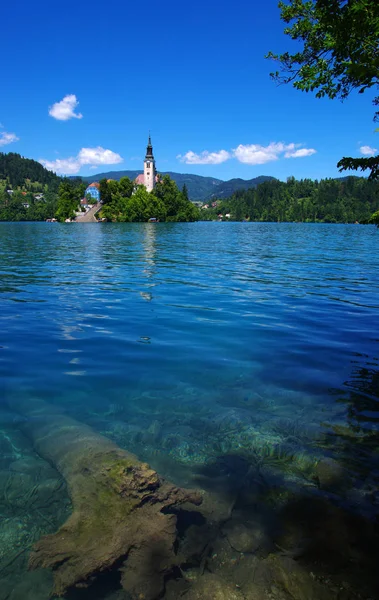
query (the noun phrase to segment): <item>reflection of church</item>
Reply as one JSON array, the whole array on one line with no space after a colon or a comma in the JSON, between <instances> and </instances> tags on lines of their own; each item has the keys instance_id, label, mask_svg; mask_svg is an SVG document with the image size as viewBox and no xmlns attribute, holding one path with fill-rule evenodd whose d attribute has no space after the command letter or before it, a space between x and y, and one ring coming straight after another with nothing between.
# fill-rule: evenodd
<instances>
[{"instance_id":1,"label":"reflection of church","mask_svg":"<svg viewBox=\"0 0 379 600\"><path fill-rule=\"evenodd\" d=\"M158 178L156 171L155 161L153 153L153 149L151 141L151 137L149 134L148 142L144 164L144 173L139 175L135 180L135 183L141 185L145 185L148 192L151 192L154 188Z\"/></svg>"}]
</instances>

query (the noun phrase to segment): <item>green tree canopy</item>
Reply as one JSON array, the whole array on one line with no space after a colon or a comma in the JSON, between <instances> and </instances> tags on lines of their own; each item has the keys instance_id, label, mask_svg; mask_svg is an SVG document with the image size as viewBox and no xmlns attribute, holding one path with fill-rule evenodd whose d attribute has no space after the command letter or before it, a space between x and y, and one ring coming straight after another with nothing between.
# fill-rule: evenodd
<instances>
[{"instance_id":1,"label":"green tree canopy","mask_svg":"<svg viewBox=\"0 0 379 600\"><path fill-rule=\"evenodd\" d=\"M253 189L236 191L230 198L217 201L217 206L213 209L207 209L201 210L201 218L207 220L217 220L219 214L224 215L224 220L228 220L225 214L231 214L230 220L235 220L297 222L359 223L375 222L370 215L377 210L377 219L379 223L379 183L362 177L350 176L344 178L315 180L307 179L297 180L293 177L289 177L286 182L274 180L263 183Z\"/></svg>"},{"instance_id":2,"label":"green tree canopy","mask_svg":"<svg viewBox=\"0 0 379 600\"><path fill-rule=\"evenodd\" d=\"M58 199L56 215L59 221L63 221L68 218L75 218L75 212L78 210L80 201L83 196L85 189L85 184L72 182L66 178L60 185L58 191Z\"/></svg>"},{"instance_id":3,"label":"green tree canopy","mask_svg":"<svg viewBox=\"0 0 379 600\"><path fill-rule=\"evenodd\" d=\"M379 0L289 0L288 2L280 1L281 19L288 25L284 32L294 40L301 42L302 46L300 50L292 54L288 52L281 54L269 53L267 57L278 61L280 69L270 74L279 83L291 83L297 90L316 92L317 97L339 98L343 100L354 90L362 93L369 89L377 90L379 83ZM353 169L369 170L371 178L379 178L379 155L371 158L342 158L337 165L340 170ZM379 106L379 95L373 101L375 106ZM374 120L378 120L379 112L375 111Z\"/></svg>"}]
</instances>

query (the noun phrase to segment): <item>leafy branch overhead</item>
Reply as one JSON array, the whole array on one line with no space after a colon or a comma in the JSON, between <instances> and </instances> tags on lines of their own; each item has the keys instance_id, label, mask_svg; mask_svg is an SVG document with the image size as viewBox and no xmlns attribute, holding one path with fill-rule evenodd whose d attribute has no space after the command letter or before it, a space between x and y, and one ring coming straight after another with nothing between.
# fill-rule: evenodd
<instances>
[{"instance_id":1,"label":"leafy branch overhead","mask_svg":"<svg viewBox=\"0 0 379 600\"><path fill-rule=\"evenodd\" d=\"M370 89L378 89L379 83L379 0L289 0L289 3L280 1L281 19L288 25L284 31L289 37L302 44L301 50L293 54L286 52L282 54L268 53L267 57L278 62L280 68L271 74L272 78L279 83L291 83L297 89L308 92L315 92L318 98L324 97L346 99L353 90L363 93ZM367 158L342 158L337 165L341 171L348 169L370 171L370 178L379 178L379 156ZM379 110L374 113L374 120L379 120ZM379 106L379 95L374 100L374 105Z\"/></svg>"}]
</instances>

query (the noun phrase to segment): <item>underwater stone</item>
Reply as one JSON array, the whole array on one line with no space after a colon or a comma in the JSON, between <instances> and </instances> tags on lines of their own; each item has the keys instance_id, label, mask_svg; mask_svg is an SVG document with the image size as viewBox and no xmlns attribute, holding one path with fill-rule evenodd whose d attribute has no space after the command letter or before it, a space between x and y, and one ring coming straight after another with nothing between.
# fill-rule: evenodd
<instances>
[{"instance_id":1,"label":"underwater stone","mask_svg":"<svg viewBox=\"0 0 379 600\"><path fill-rule=\"evenodd\" d=\"M264 532L261 526L257 523L251 524L247 526L241 523L234 523L233 521L229 521L223 529L223 532L226 536L232 548L236 551L246 553L248 552L253 553L261 546L265 538Z\"/></svg>"},{"instance_id":2,"label":"underwater stone","mask_svg":"<svg viewBox=\"0 0 379 600\"><path fill-rule=\"evenodd\" d=\"M241 592L236 586L225 581L216 575L210 573L206 573L197 580L192 587L185 595L185 600L244 600L245 596Z\"/></svg>"},{"instance_id":3,"label":"underwater stone","mask_svg":"<svg viewBox=\"0 0 379 600\"><path fill-rule=\"evenodd\" d=\"M334 593L321 585L296 561L291 558L275 555L271 555L264 561L270 568L272 581L281 589L288 593L293 600L337 600Z\"/></svg>"},{"instance_id":4,"label":"underwater stone","mask_svg":"<svg viewBox=\"0 0 379 600\"><path fill-rule=\"evenodd\" d=\"M331 491L337 491L346 488L349 483L349 477L345 469L335 460L331 458L323 458L317 463L315 471L318 482L321 489Z\"/></svg>"}]
</instances>

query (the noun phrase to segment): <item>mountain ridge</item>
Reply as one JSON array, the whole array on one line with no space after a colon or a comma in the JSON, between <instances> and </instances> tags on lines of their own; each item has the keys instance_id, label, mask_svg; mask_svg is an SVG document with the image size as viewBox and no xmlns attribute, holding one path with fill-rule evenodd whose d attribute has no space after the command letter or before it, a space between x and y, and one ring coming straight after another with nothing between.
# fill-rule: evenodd
<instances>
[{"instance_id":1,"label":"mountain ridge","mask_svg":"<svg viewBox=\"0 0 379 600\"><path fill-rule=\"evenodd\" d=\"M220 198L224 198L229 196L237 190L244 190L256 187L261 183L275 179L274 177L268 176L260 176L247 180L236 178L226 181L212 177L167 171L168 172L161 172L162 175L169 175L176 183L180 190L185 183L189 196L192 201L205 201ZM126 176L133 180L143 171L139 170L123 170L121 171L110 171L87 176L82 176L81 179L85 182L91 183L104 178L118 180Z\"/></svg>"}]
</instances>

